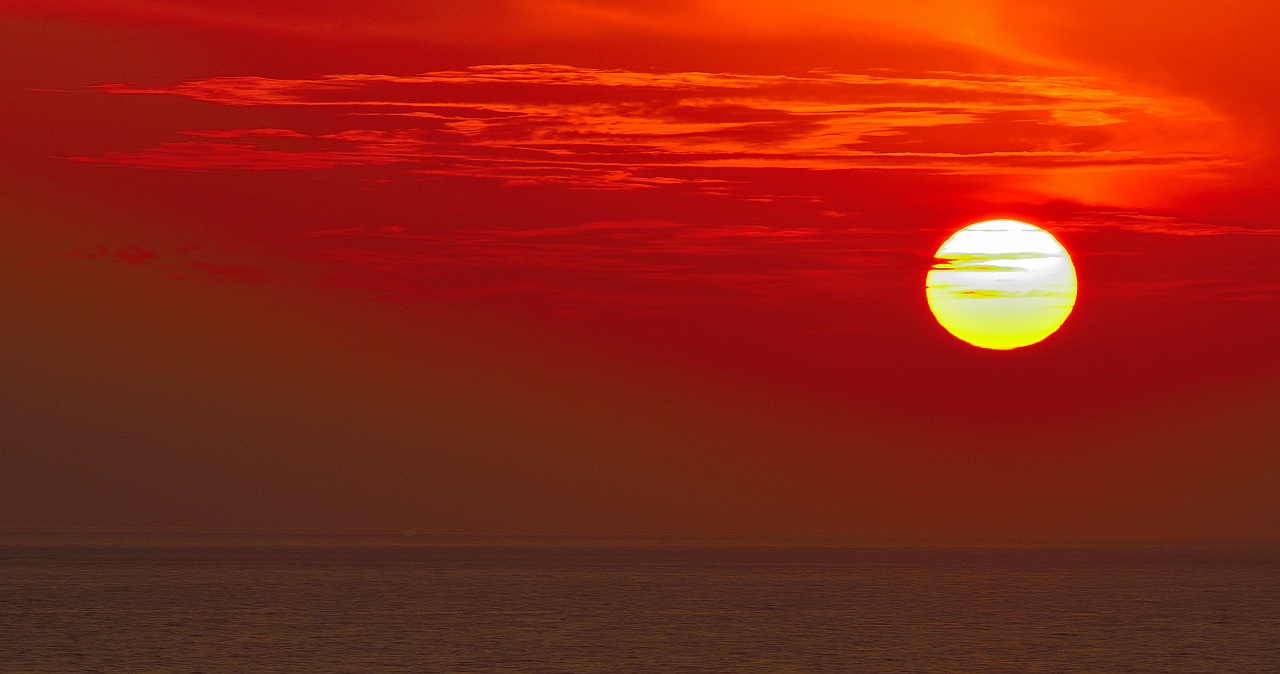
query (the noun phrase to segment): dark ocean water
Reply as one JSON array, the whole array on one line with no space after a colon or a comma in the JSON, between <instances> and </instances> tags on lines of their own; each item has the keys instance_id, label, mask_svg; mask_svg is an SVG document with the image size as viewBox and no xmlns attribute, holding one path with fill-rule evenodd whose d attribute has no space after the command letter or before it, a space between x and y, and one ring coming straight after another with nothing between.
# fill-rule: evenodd
<instances>
[{"instance_id":1,"label":"dark ocean water","mask_svg":"<svg viewBox=\"0 0 1280 674\"><path fill-rule=\"evenodd\" d=\"M56 545L27 543L0 546L0 672L906 672L1280 672L1280 551L1275 548L1117 549L887 548L599 545L315 544Z\"/></svg>"}]
</instances>

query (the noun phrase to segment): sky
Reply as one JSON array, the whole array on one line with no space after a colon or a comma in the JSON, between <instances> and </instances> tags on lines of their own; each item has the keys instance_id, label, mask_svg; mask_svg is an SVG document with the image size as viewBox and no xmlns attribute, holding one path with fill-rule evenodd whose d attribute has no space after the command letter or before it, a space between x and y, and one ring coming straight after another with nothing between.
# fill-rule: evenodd
<instances>
[{"instance_id":1,"label":"sky","mask_svg":"<svg viewBox=\"0 0 1280 674\"><path fill-rule=\"evenodd\" d=\"M10 0L0 7L0 233L0 528L824 536L873 540L1273 540L1280 536L1280 139L1278 5L1264 1L938 0L866 2L751 0L406 0L249 2L245 0ZM959 228L996 217L1023 220L1050 231L1070 253L1080 282L1076 309L1045 342L1012 351L979 350L947 334L929 312L923 283L940 245Z\"/></svg>"}]
</instances>

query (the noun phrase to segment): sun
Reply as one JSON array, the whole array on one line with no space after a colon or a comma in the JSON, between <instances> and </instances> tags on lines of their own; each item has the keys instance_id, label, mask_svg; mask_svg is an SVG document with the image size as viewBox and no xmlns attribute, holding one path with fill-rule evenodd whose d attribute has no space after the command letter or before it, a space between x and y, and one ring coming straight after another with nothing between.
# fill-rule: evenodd
<instances>
[{"instance_id":1,"label":"sun","mask_svg":"<svg viewBox=\"0 0 1280 674\"><path fill-rule=\"evenodd\" d=\"M940 324L954 336L977 347L1000 350L1020 348L1040 342L1058 330L1073 310L1077 297L1077 276L1069 253L1050 233L1036 226L1014 220L990 220L970 225L954 233L936 253L937 260L926 278L926 294L930 308Z\"/></svg>"}]
</instances>

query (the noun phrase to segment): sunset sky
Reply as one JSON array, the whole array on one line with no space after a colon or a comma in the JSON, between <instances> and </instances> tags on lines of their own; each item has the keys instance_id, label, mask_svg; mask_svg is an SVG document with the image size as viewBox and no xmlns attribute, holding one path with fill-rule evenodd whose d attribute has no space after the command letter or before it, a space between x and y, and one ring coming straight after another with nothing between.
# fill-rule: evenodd
<instances>
[{"instance_id":1,"label":"sunset sky","mask_svg":"<svg viewBox=\"0 0 1280 674\"><path fill-rule=\"evenodd\" d=\"M364 0L8 0L0 5L0 382L0 528L782 535L926 539L1278 539L1280 528L1280 4L1261 0L896 0ZM1080 283L1075 313L1045 342L1012 351L981 350L951 337L931 316L923 286L938 247L958 228L997 217L1043 226L1070 251Z\"/></svg>"}]
</instances>

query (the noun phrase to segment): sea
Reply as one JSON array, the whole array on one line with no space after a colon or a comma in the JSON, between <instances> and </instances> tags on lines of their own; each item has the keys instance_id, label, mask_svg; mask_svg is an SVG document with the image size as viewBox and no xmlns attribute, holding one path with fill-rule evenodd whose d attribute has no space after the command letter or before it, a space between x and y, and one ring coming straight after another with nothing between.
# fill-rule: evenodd
<instances>
[{"instance_id":1,"label":"sea","mask_svg":"<svg viewBox=\"0 0 1280 674\"><path fill-rule=\"evenodd\" d=\"M745 673L914 672L1280 672L1280 547L1251 545L1119 546L891 545L735 541L573 540L557 538L486 540L402 536L299 539L12 541L0 543L0 673L34 672L546 672L740 672Z\"/></svg>"}]
</instances>

